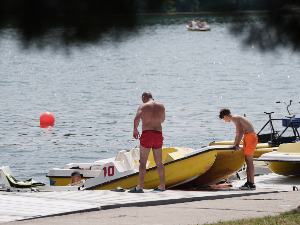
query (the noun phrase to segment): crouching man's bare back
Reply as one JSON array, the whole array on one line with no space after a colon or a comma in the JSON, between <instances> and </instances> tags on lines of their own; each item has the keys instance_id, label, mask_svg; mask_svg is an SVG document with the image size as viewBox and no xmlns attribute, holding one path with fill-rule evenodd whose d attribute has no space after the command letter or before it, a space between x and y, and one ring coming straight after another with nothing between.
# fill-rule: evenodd
<instances>
[{"instance_id":1,"label":"crouching man's bare back","mask_svg":"<svg viewBox=\"0 0 300 225\"><path fill-rule=\"evenodd\" d=\"M156 163L160 180L160 184L156 190L165 190L165 172L164 167L162 161L162 147L163 143L162 128L162 124L165 119L165 108L163 104L155 102L150 92L144 92L142 95L142 100L143 104L139 106L136 116L134 120L134 126L133 137L136 139L140 138L140 155L139 178L139 185L135 188L130 191L133 192L143 192L143 185L144 177L146 173L146 165L149 153L152 148L155 162ZM140 136L138 129L137 130L140 120L142 118L142 135Z\"/></svg>"}]
</instances>

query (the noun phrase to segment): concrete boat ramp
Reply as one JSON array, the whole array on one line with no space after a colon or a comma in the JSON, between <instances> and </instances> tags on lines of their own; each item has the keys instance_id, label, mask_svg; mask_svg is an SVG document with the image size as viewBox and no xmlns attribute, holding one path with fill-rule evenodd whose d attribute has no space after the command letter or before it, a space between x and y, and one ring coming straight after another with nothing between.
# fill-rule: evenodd
<instances>
[{"instance_id":1,"label":"concrete boat ramp","mask_svg":"<svg viewBox=\"0 0 300 225\"><path fill-rule=\"evenodd\" d=\"M193 190L186 191L184 190L168 190L165 192L157 192L150 190L145 190L145 193L134 193L111 191L107 190L99 191L76 191L50 191L45 188L39 191L37 190L33 191L29 190L13 189L0 188L0 223L52 216L94 211L124 207L141 206L153 206L180 203L207 200L222 199L245 196L292 191L300 187L300 177L290 177L282 176L272 173L255 177L257 188L256 190L248 191L239 190L238 187L244 184L245 180L237 180L232 182L233 188L224 188Z\"/></svg>"}]
</instances>

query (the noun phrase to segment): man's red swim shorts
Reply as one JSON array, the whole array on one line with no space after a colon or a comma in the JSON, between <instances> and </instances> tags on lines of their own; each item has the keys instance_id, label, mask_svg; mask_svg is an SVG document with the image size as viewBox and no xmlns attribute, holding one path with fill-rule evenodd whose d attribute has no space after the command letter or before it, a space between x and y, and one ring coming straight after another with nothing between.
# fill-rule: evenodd
<instances>
[{"instance_id":1,"label":"man's red swim shorts","mask_svg":"<svg viewBox=\"0 0 300 225\"><path fill-rule=\"evenodd\" d=\"M162 148L164 137L163 139L162 132L149 130L145 130L147 131L143 131L141 136L140 139L140 145L145 148L149 148L156 149Z\"/></svg>"}]
</instances>

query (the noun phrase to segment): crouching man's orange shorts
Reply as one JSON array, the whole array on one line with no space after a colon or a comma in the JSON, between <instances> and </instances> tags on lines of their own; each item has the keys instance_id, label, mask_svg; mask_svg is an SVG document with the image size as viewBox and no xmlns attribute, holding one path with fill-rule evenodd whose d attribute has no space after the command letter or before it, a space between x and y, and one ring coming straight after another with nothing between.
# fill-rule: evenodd
<instances>
[{"instance_id":1,"label":"crouching man's orange shorts","mask_svg":"<svg viewBox=\"0 0 300 225\"><path fill-rule=\"evenodd\" d=\"M143 131L141 136L140 139L140 145L145 148L149 148L156 149L162 148L164 137L163 139L162 132L150 130L145 130L147 131Z\"/></svg>"},{"instance_id":2,"label":"crouching man's orange shorts","mask_svg":"<svg viewBox=\"0 0 300 225\"><path fill-rule=\"evenodd\" d=\"M256 148L256 146L258 142L258 138L256 134L254 133L249 133L244 135L243 143L243 147L244 155L253 155Z\"/></svg>"}]
</instances>

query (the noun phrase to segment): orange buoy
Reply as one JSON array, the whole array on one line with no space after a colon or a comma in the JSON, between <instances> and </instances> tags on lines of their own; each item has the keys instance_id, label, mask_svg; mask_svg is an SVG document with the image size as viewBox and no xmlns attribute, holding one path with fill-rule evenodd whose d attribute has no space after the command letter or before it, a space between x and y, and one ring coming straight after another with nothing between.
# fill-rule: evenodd
<instances>
[{"instance_id":1,"label":"orange buoy","mask_svg":"<svg viewBox=\"0 0 300 225\"><path fill-rule=\"evenodd\" d=\"M49 112L44 112L40 117L40 124L53 124L55 122L55 118L53 114Z\"/></svg>"}]
</instances>

